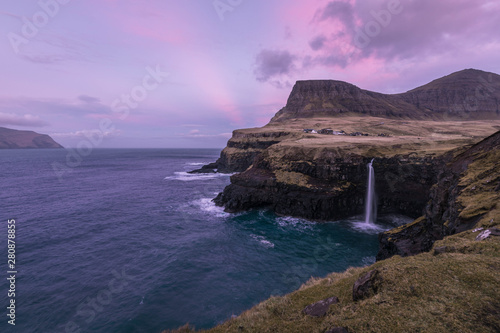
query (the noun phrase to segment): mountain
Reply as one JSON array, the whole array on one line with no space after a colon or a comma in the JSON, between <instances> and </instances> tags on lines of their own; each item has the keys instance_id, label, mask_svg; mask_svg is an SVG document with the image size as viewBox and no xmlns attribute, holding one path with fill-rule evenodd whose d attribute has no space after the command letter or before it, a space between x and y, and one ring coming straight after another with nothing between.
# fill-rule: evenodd
<instances>
[{"instance_id":1,"label":"mountain","mask_svg":"<svg viewBox=\"0 0 500 333\"><path fill-rule=\"evenodd\" d=\"M39 148L64 148L56 142L49 136L44 134L40 134L33 131L27 131L17 130L0 127L0 149L16 149Z\"/></svg>"},{"instance_id":2,"label":"mountain","mask_svg":"<svg viewBox=\"0 0 500 333\"><path fill-rule=\"evenodd\" d=\"M303 118L357 115L402 119L437 120L461 120L500 119L500 75L473 69L467 69L433 81L428 84L400 94L384 94L361 89L354 85L342 81L324 80L298 81L293 88L286 105L272 118L271 123L281 122L292 119Z\"/></svg>"},{"instance_id":3,"label":"mountain","mask_svg":"<svg viewBox=\"0 0 500 333\"><path fill-rule=\"evenodd\" d=\"M228 173L245 171L262 152L273 146L286 142L288 146L293 144L322 146L335 145L339 147L355 144L358 148L363 144L370 149L379 146L379 141L373 142L372 136L387 135L400 139L395 145L407 143L408 139L419 139L417 150L425 151L426 145L434 147L437 139L448 143L455 139L455 148L468 143L472 144L500 129L500 75L473 69L466 69L441 78L422 86L400 94L383 94L361 89L350 83L332 80L320 80L298 81L293 88L285 107L278 111L268 124L260 128L239 129L235 131L217 161L192 172L224 172ZM345 137L335 137L302 132L305 128L318 130L327 128L353 133L363 133L369 136L356 138L353 142ZM409 154L416 146L412 144L406 147Z\"/></svg>"}]
</instances>

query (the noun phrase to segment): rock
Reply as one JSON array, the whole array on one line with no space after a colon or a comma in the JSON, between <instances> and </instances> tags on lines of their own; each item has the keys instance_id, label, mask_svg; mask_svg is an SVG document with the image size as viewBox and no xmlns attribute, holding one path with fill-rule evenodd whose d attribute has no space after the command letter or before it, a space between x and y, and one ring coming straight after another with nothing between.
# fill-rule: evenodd
<instances>
[{"instance_id":1,"label":"rock","mask_svg":"<svg viewBox=\"0 0 500 333\"><path fill-rule=\"evenodd\" d=\"M491 236L500 236L500 229L495 228L491 228L483 231L474 239L477 241L481 241L490 237Z\"/></svg>"},{"instance_id":2,"label":"rock","mask_svg":"<svg viewBox=\"0 0 500 333\"><path fill-rule=\"evenodd\" d=\"M449 253L456 252L456 248L452 246L440 246L442 247L438 247L434 248L434 255L437 255L445 253Z\"/></svg>"},{"instance_id":3,"label":"rock","mask_svg":"<svg viewBox=\"0 0 500 333\"><path fill-rule=\"evenodd\" d=\"M215 163L210 163L206 165L205 164L202 168L190 171L187 173L194 174L201 174L212 173L216 173L216 171L218 167L217 163L213 162Z\"/></svg>"},{"instance_id":4,"label":"rock","mask_svg":"<svg viewBox=\"0 0 500 333\"><path fill-rule=\"evenodd\" d=\"M394 255L399 255L403 257L407 256L411 256L431 249L435 240L432 234L428 233L428 223L425 217L422 217L408 224L379 234L379 251L376 257L377 261L383 260L389 258Z\"/></svg>"},{"instance_id":5,"label":"rock","mask_svg":"<svg viewBox=\"0 0 500 333\"><path fill-rule=\"evenodd\" d=\"M337 297L330 297L330 298L319 301L310 305L306 306L302 312L307 315L314 317L321 317L326 315L329 309L330 305L335 304L337 304L339 301Z\"/></svg>"},{"instance_id":6,"label":"rock","mask_svg":"<svg viewBox=\"0 0 500 333\"><path fill-rule=\"evenodd\" d=\"M325 332L326 333L349 333L347 329L348 328L340 327L337 327L333 328Z\"/></svg>"},{"instance_id":7,"label":"rock","mask_svg":"<svg viewBox=\"0 0 500 333\"><path fill-rule=\"evenodd\" d=\"M380 276L379 271L375 269L368 272L356 281L353 286L353 300L356 301L362 300L370 297L377 293L381 280L382 280Z\"/></svg>"},{"instance_id":8,"label":"rock","mask_svg":"<svg viewBox=\"0 0 500 333\"><path fill-rule=\"evenodd\" d=\"M491 231L489 230L485 230L481 232L475 239L477 241L481 241L489 237L491 233Z\"/></svg>"},{"instance_id":9,"label":"rock","mask_svg":"<svg viewBox=\"0 0 500 333\"><path fill-rule=\"evenodd\" d=\"M447 252L448 248L447 246L442 246L440 247L436 247L434 250L434 255L442 254Z\"/></svg>"}]
</instances>

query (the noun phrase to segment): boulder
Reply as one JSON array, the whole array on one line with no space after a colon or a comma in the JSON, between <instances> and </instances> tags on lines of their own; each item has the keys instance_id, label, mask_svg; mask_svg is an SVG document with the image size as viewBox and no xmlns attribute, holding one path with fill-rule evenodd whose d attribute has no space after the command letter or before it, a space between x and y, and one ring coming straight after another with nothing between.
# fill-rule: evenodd
<instances>
[{"instance_id":1,"label":"boulder","mask_svg":"<svg viewBox=\"0 0 500 333\"><path fill-rule=\"evenodd\" d=\"M330 305L339 303L339 302L338 298L334 296L317 302L306 306L302 312L307 315L314 317L321 317L326 315L329 309Z\"/></svg>"},{"instance_id":2,"label":"boulder","mask_svg":"<svg viewBox=\"0 0 500 333\"><path fill-rule=\"evenodd\" d=\"M348 333L348 330L346 328L342 327L337 327L333 328L325 332L326 333Z\"/></svg>"},{"instance_id":3,"label":"boulder","mask_svg":"<svg viewBox=\"0 0 500 333\"><path fill-rule=\"evenodd\" d=\"M475 240L477 241L481 241L490 237L491 236L500 236L500 229L495 228L491 228L483 231L477 236Z\"/></svg>"},{"instance_id":4,"label":"boulder","mask_svg":"<svg viewBox=\"0 0 500 333\"><path fill-rule=\"evenodd\" d=\"M382 280L380 276L379 271L375 269L368 272L357 280L354 284L353 289L353 300L356 301L362 300L370 297L377 293L381 280Z\"/></svg>"}]
</instances>

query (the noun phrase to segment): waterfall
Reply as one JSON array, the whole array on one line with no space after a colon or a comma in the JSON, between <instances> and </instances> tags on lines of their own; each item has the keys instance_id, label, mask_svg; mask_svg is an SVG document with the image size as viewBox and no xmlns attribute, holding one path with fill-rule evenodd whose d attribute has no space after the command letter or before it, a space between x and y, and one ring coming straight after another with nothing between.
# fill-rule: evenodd
<instances>
[{"instance_id":1,"label":"waterfall","mask_svg":"<svg viewBox=\"0 0 500 333\"><path fill-rule=\"evenodd\" d=\"M375 178L373 166L372 166L374 159L367 165L368 173L368 177L367 190L365 204L365 224L374 224L376 220L377 210L377 205L375 195Z\"/></svg>"}]
</instances>

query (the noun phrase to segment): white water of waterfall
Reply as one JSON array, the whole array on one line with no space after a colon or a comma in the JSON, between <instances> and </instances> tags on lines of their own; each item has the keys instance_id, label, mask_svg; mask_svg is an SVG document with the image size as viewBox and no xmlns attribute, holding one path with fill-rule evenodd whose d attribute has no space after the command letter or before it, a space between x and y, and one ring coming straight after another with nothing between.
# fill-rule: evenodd
<instances>
[{"instance_id":1,"label":"white water of waterfall","mask_svg":"<svg viewBox=\"0 0 500 333\"><path fill-rule=\"evenodd\" d=\"M368 173L368 177L367 190L365 204L365 224L374 224L376 220L377 211L377 207L375 195L375 176L373 166L373 160L367 165Z\"/></svg>"}]
</instances>

